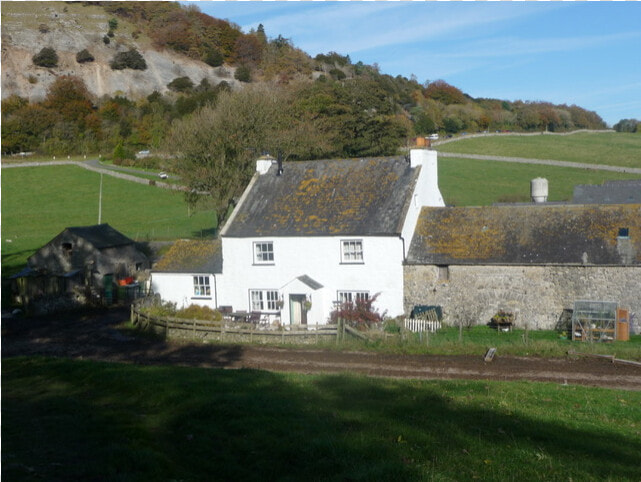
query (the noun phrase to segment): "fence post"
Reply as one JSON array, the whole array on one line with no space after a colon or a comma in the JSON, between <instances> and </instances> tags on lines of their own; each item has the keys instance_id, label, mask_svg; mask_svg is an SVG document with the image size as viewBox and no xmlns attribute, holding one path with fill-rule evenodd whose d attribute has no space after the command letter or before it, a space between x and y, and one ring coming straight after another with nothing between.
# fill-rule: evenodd
<instances>
[{"instance_id":1,"label":"fence post","mask_svg":"<svg viewBox=\"0 0 641 482\"><path fill-rule=\"evenodd\" d=\"M132 302L130 309L130 321L133 325L134 323L134 305Z\"/></svg>"}]
</instances>

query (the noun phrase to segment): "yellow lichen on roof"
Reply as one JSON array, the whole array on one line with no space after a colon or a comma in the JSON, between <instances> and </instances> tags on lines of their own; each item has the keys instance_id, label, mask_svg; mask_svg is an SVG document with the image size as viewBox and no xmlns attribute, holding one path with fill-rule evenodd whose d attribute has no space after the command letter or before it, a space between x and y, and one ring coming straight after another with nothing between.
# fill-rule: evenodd
<instances>
[{"instance_id":1,"label":"yellow lichen on roof","mask_svg":"<svg viewBox=\"0 0 641 482\"><path fill-rule=\"evenodd\" d=\"M391 187L400 177L395 173L390 171L381 176L379 163L372 161L355 168L353 164L346 162L344 166L339 166L330 174L316 176L314 169L306 169L304 177L294 190L275 202L279 209L269 215L276 226L295 225L299 227L298 231L303 233L310 229L317 230L322 224L329 223L327 228L330 233L340 232L353 223L367 217L367 207L373 203L378 195Z\"/></svg>"},{"instance_id":2,"label":"yellow lichen on roof","mask_svg":"<svg viewBox=\"0 0 641 482\"><path fill-rule=\"evenodd\" d=\"M438 254L444 254L457 259L466 259L470 258L485 259L501 254L505 239L505 233L491 217L481 216L472 208L452 208L438 211L438 216L423 217L417 227L417 232L429 246L431 252ZM456 236L441 236L441 234L450 234L456 232ZM429 213L429 209L424 209L423 213Z\"/></svg>"},{"instance_id":3,"label":"yellow lichen on roof","mask_svg":"<svg viewBox=\"0 0 641 482\"><path fill-rule=\"evenodd\" d=\"M154 269L161 271L179 270L199 267L205 265L215 256L220 252L220 242L216 240L200 241L202 240L177 240L168 251L156 264Z\"/></svg>"}]
</instances>

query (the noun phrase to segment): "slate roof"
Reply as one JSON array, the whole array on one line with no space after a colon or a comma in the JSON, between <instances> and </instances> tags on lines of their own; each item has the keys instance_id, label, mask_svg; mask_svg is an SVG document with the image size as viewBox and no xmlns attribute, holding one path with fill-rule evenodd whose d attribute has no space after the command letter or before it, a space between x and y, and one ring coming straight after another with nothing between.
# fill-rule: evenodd
<instances>
[{"instance_id":1,"label":"slate roof","mask_svg":"<svg viewBox=\"0 0 641 482\"><path fill-rule=\"evenodd\" d=\"M575 185L573 195L573 203L578 204L591 204L595 203L608 204L641 203L641 179L635 180L608 181L600 185Z\"/></svg>"},{"instance_id":2,"label":"slate roof","mask_svg":"<svg viewBox=\"0 0 641 482\"><path fill-rule=\"evenodd\" d=\"M244 200L240 204L222 235L232 237L281 236L380 235L396 235L401 232L402 224L418 174L418 169L414 169L402 158L378 158L358 160L328 160L285 163L283 175L277 176L277 165L273 164L267 173L255 177Z\"/></svg>"},{"instance_id":3,"label":"slate roof","mask_svg":"<svg viewBox=\"0 0 641 482\"><path fill-rule=\"evenodd\" d=\"M86 240L92 244L96 249L102 249L132 244L135 242L106 223L98 225L77 227L70 227L66 228L66 231Z\"/></svg>"},{"instance_id":4,"label":"slate roof","mask_svg":"<svg viewBox=\"0 0 641 482\"><path fill-rule=\"evenodd\" d=\"M578 265L598 265L641 264L641 204L616 205L508 206L435 208L422 208L408 255L407 264L463 265L484 264L535 265L559 264ZM621 228L628 228L629 237L622 240L617 239Z\"/></svg>"},{"instance_id":5,"label":"slate roof","mask_svg":"<svg viewBox=\"0 0 641 482\"><path fill-rule=\"evenodd\" d=\"M164 256L154 266L153 271L158 272L189 273L222 273L222 249L220 239L203 241L197 240L180 240L176 241Z\"/></svg>"}]
</instances>

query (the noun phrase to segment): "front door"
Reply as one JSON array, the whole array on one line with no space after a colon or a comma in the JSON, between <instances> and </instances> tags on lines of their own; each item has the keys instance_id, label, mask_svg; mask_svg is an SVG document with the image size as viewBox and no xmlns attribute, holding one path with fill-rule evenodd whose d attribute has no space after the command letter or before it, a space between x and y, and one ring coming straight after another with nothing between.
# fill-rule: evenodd
<instances>
[{"instance_id":1,"label":"front door","mask_svg":"<svg viewBox=\"0 0 641 482\"><path fill-rule=\"evenodd\" d=\"M289 298L290 310L290 323L295 325L300 324L307 324L307 313L304 307L304 303L306 300L306 296L302 294L290 294Z\"/></svg>"}]
</instances>

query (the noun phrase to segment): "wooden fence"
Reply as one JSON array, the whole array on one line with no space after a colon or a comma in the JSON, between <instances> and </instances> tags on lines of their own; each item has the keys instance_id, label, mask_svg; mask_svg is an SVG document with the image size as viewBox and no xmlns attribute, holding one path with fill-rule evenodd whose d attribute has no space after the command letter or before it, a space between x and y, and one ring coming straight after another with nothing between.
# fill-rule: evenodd
<instances>
[{"instance_id":1,"label":"wooden fence","mask_svg":"<svg viewBox=\"0 0 641 482\"><path fill-rule=\"evenodd\" d=\"M277 326L238 322L227 319L219 321L150 316L140 310L139 305L133 304L131 308L131 321L134 325L146 330L172 338L207 339L224 342L301 343L314 343L331 340L335 338L337 342L345 337L346 333L359 338L367 338L344 323L334 324L286 325Z\"/></svg>"}]
</instances>

